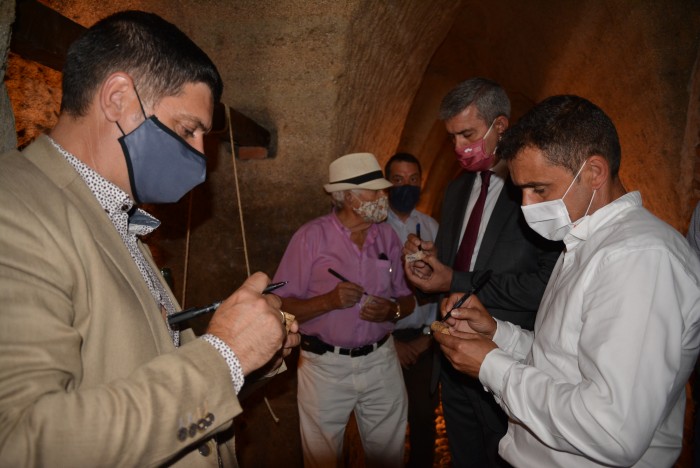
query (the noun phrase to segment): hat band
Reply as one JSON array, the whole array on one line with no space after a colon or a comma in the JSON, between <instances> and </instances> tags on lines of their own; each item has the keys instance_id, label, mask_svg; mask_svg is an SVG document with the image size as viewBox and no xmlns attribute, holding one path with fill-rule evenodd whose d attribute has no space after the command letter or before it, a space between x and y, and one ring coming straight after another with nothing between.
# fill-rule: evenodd
<instances>
[{"instance_id":1,"label":"hat band","mask_svg":"<svg viewBox=\"0 0 700 468\"><path fill-rule=\"evenodd\" d=\"M330 184L348 183L357 185L374 180L383 178L383 174L381 170L378 170L358 176L342 180L334 181Z\"/></svg>"}]
</instances>

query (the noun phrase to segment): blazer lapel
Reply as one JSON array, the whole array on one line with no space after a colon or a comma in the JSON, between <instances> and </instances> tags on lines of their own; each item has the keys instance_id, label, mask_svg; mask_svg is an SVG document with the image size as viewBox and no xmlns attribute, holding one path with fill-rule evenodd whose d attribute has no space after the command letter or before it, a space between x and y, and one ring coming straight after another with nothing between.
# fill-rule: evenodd
<instances>
[{"instance_id":1,"label":"blazer lapel","mask_svg":"<svg viewBox=\"0 0 700 468\"><path fill-rule=\"evenodd\" d=\"M465 173L464 176L456 180L456 196L453 197L455 201L450 208L445 228L449 233L453 233L452 240L449 244L449 249L448 253L449 265L453 264L462 239L461 236L461 228L463 224L469 199L476 175L475 173ZM439 229L443 229L443 224L442 222Z\"/></svg>"},{"instance_id":2,"label":"blazer lapel","mask_svg":"<svg viewBox=\"0 0 700 468\"><path fill-rule=\"evenodd\" d=\"M46 137L42 136L25 150L24 154L62 190L83 216L93 235L93 240L101 247L116 269L125 279L131 287L133 293L138 299L154 336L161 337L168 334L160 311L127 248L111 221L93 194L77 172L57 151ZM161 339L155 339L161 352Z\"/></svg>"},{"instance_id":3,"label":"blazer lapel","mask_svg":"<svg viewBox=\"0 0 700 468\"><path fill-rule=\"evenodd\" d=\"M500 194L490 218L482 239L474 269L477 270L482 270L486 269L499 237L507 221L513 216L515 211L520 209L520 203L521 199L520 190L512 184L508 177L504 182L504 186Z\"/></svg>"}]
</instances>

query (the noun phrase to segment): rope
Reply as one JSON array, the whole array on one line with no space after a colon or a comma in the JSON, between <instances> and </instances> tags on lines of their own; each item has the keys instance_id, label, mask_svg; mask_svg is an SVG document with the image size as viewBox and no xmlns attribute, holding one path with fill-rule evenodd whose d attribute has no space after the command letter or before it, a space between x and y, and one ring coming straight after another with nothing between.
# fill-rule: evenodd
<instances>
[{"instance_id":1,"label":"rope","mask_svg":"<svg viewBox=\"0 0 700 468\"><path fill-rule=\"evenodd\" d=\"M236 193L242 236L243 247L246 267L247 276L249 277L251 274L248 253L246 239L242 207L238 181L237 168L235 153L235 148L232 123L230 115L230 107L226 104L226 113L229 130L229 135L231 147L234 173L234 178Z\"/></svg>"},{"instance_id":2,"label":"rope","mask_svg":"<svg viewBox=\"0 0 700 468\"><path fill-rule=\"evenodd\" d=\"M183 281L181 302L181 306L183 309L186 308L186 294L187 286L188 268L189 252L190 244L191 222L192 213L193 195L193 191L190 191L189 195L188 208L187 226L186 233L186 241L185 248Z\"/></svg>"},{"instance_id":3,"label":"rope","mask_svg":"<svg viewBox=\"0 0 700 468\"><path fill-rule=\"evenodd\" d=\"M226 104L226 113L229 130L229 135L231 148L234 173L234 178L236 193L242 236L243 248L244 252L247 276L251 275L246 238L243 215L241 200L238 181L237 168L235 153L235 146L233 134L233 127L230 115L230 107ZM275 415L269 402L267 396L263 397L269 412L275 423L279 423L280 419Z\"/></svg>"}]
</instances>

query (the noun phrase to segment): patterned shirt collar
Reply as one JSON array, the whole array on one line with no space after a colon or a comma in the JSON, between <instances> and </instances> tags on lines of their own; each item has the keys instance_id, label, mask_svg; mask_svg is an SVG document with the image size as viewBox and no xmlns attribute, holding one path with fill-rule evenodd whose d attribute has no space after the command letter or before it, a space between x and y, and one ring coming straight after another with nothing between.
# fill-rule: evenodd
<instances>
[{"instance_id":1,"label":"patterned shirt collar","mask_svg":"<svg viewBox=\"0 0 700 468\"><path fill-rule=\"evenodd\" d=\"M111 182L106 179L66 150L49 137L49 141L74 168L94 195L120 234L124 235L127 233L143 236L152 232L160 226L160 221L145 211L139 208L133 209L135 204L128 194Z\"/></svg>"}]
</instances>

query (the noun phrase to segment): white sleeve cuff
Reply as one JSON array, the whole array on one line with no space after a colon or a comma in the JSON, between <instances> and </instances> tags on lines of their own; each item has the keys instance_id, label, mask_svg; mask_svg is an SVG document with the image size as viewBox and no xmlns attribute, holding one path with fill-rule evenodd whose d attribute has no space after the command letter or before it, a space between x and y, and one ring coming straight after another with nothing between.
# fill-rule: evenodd
<instances>
[{"instance_id":1,"label":"white sleeve cuff","mask_svg":"<svg viewBox=\"0 0 700 468\"><path fill-rule=\"evenodd\" d=\"M501 393L503 389L505 377L509 370L516 362L507 352L497 348L488 353L485 357L480 368L479 375L479 381L496 397L496 401L500 403Z\"/></svg>"},{"instance_id":2,"label":"white sleeve cuff","mask_svg":"<svg viewBox=\"0 0 700 468\"><path fill-rule=\"evenodd\" d=\"M225 360L229 368L232 382L234 386L235 393L238 394L244 383L244 376L240 362L232 350L224 341L212 334L204 334L200 338L212 345L221 355Z\"/></svg>"}]
</instances>

